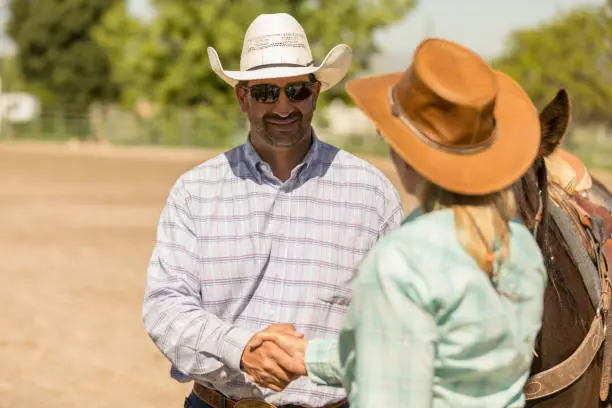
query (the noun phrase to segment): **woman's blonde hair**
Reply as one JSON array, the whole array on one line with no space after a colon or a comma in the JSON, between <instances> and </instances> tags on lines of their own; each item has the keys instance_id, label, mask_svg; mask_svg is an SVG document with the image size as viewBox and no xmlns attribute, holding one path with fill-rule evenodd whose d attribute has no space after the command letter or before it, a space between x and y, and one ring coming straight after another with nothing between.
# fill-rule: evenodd
<instances>
[{"instance_id":1,"label":"woman's blonde hair","mask_svg":"<svg viewBox=\"0 0 612 408\"><path fill-rule=\"evenodd\" d=\"M455 216L455 228L458 240L466 251L470 254L483 271L492 277L496 263L501 263L509 252L509 220L515 216L517 211L514 195L509 188L492 194L481 196L470 196L458 194L445 190L427 180L423 180L418 196L423 212L429 212L444 208L452 208Z\"/></svg>"}]
</instances>

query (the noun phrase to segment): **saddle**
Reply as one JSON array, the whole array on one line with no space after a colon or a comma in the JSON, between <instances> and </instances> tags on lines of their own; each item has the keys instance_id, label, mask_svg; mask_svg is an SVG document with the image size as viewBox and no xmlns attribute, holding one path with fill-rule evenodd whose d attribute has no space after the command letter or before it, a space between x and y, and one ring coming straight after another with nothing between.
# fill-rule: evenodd
<instances>
[{"instance_id":1,"label":"saddle","mask_svg":"<svg viewBox=\"0 0 612 408\"><path fill-rule=\"evenodd\" d=\"M554 153L544 159L547 167L548 175L552 182L557 184L570 194L587 192L592 186L592 179L585 165L574 155L562 149L557 149Z\"/></svg>"},{"instance_id":2,"label":"saddle","mask_svg":"<svg viewBox=\"0 0 612 408\"><path fill-rule=\"evenodd\" d=\"M611 382L612 366L612 313L609 313L612 287L608 273L612 267L612 213L606 209L585 199L578 190L571 194L559 184L551 183L551 198L548 206L553 219L559 228L568 244L572 258L578 267L596 312L589 331L580 345L570 357L552 368L536 374L529 378L524 388L527 401L554 394L568 387L580 378L598 355L603 344L604 349L602 373L600 387L600 401L606 401Z\"/></svg>"}]
</instances>

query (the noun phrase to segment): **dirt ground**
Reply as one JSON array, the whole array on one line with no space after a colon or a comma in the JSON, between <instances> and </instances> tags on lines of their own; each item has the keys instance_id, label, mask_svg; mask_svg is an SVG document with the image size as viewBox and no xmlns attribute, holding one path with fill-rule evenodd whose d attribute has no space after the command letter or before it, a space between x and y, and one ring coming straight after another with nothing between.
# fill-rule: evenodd
<instances>
[{"instance_id":1,"label":"dirt ground","mask_svg":"<svg viewBox=\"0 0 612 408\"><path fill-rule=\"evenodd\" d=\"M95 147L37 143L2 143L0 149L0 275L3 280L0 290L0 407L33 407L60 408L86 406L101 408L136 407L180 407L191 385L177 383L168 377L169 364L150 341L142 325L141 306L146 268L155 237L156 223L170 187L179 175L215 153L200 150L176 149ZM399 187L390 163L386 160L372 159L391 179ZM612 174L594 172L612 187Z\"/></svg>"}]
</instances>

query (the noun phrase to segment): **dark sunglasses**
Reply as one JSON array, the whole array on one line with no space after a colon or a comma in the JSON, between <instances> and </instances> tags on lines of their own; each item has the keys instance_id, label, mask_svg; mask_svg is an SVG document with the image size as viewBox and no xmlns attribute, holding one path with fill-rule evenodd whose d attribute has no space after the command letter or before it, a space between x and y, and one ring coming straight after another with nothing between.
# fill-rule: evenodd
<instances>
[{"instance_id":1,"label":"dark sunglasses","mask_svg":"<svg viewBox=\"0 0 612 408\"><path fill-rule=\"evenodd\" d=\"M250 86L243 86L243 88L248 90L252 98L259 103L277 103L280 97L281 90L285 90L284 91L290 101L295 102L303 101L309 98L314 93L313 86L317 83L313 82L296 82L288 84L282 88L273 84L258 84Z\"/></svg>"}]
</instances>

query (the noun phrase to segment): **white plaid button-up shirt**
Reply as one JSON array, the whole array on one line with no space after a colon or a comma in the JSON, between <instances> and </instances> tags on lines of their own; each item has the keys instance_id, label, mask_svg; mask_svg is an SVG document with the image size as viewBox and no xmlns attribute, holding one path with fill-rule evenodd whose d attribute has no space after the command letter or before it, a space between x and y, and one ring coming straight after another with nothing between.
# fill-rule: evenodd
<instances>
[{"instance_id":1,"label":"white plaid button-up shirt","mask_svg":"<svg viewBox=\"0 0 612 408\"><path fill-rule=\"evenodd\" d=\"M309 407L319 407L345 398L344 389L315 384L307 378L301 378L279 393L251 384L239 367L243 348L254 333L274 323L292 323L309 338L333 338L338 335L351 297L350 284L361 260L378 240L401 223L403 216L399 196L393 186L377 168L356 156L318 140L315 135L312 147L302 163L295 168L287 181L283 182L273 175L268 164L262 161L249 142L207 161L183 174L172 188L158 224L157 240L148 269L143 310L144 324L153 341L172 364L172 376L179 381L193 380L235 399L250 397L262 398L276 405L299 404Z\"/></svg>"}]
</instances>

